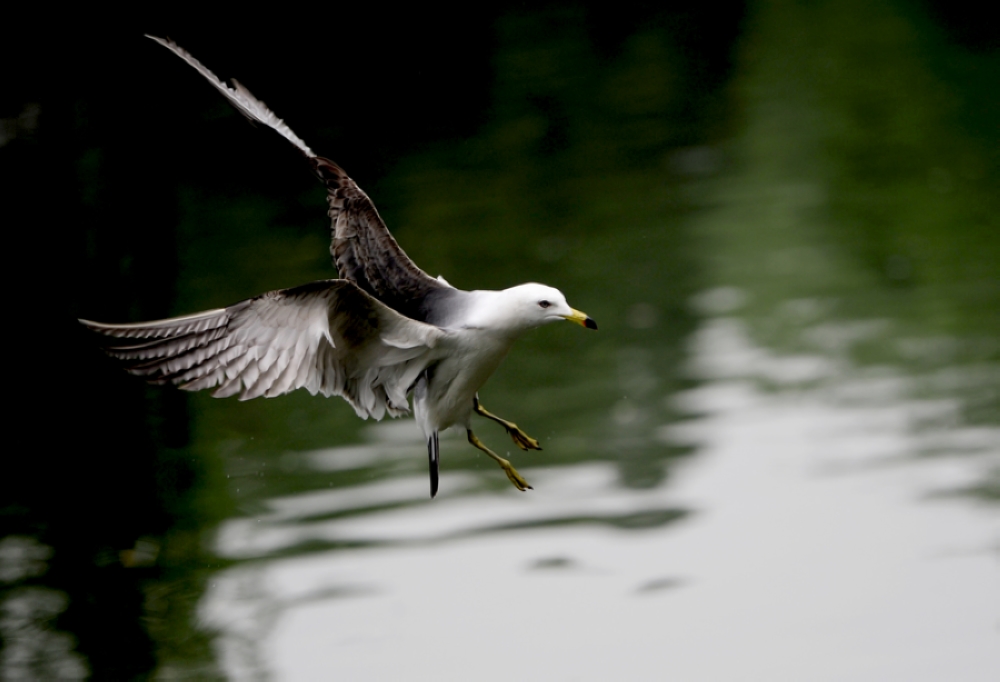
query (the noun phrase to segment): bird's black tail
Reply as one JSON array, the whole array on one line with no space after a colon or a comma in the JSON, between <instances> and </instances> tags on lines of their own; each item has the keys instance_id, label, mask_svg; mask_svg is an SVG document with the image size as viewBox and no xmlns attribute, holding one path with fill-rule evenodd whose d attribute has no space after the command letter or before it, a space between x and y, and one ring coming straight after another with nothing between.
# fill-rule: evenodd
<instances>
[{"instance_id":1,"label":"bird's black tail","mask_svg":"<svg viewBox=\"0 0 1000 682\"><path fill-rule=\"evenodd\" d=\"M438 490L439 478L439 435L438 431L434 431L427 440L429 461L430 489L430 495L432 499L436 496Z\"/></svg>"}]
</instances>

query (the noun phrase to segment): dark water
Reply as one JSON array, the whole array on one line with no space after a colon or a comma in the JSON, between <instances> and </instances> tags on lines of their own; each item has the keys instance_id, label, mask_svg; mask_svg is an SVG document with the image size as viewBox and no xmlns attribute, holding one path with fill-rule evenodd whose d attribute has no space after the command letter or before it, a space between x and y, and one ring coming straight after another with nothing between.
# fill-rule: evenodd
<instances>
[{"instance_id":1,"label":"dark water","mask_svg":"<svg viewBox=\"0 0 1000 682\"><path fill-rule=\"evenodd\" d=\"M663 679L994 679L999 665L996 563L1000 485L1000 104L997 42L973 17L910 4L776 2L698 12L633 8L483 9L460 36L421 14L369 28L383 19L355 8L337 18L354 29L334 50L323 26L238 25L232 30L138 27L171 35L222 76L237 75L317 151L337 159L370 194L404 249L423 268L461 288L498 288L536 279L558 287L601 324L597 334L560 324L526 336L481 394L485 404L543 441L542 453L509 453L535 490L523 495L459 436L444 439L441 495L428 501L424 449L413 421L361 422L346 403L297 394L245 403L142 386L99 355L74 319L141 320L218 307L261 292L331 276L322 192L284 140L247 125L178 61L145 39L62 40L63 77L28 60L3 111L4 225L16 227L11 329L27 341L13 367L16 390L0 528L0 676L4 679L325 679ZM478 433L501 454L514 448L489 424ZM366 58L374 35L390 62Z\"/></svg>"}]
</instances>

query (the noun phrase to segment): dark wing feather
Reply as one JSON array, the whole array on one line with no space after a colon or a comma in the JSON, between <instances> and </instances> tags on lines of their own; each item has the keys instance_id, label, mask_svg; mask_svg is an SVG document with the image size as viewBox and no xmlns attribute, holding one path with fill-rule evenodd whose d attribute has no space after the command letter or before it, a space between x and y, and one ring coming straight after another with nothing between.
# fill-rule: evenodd
<instances>
[{"instance_id":1,"label":"dark wing feather","mask_svg":"<svg viewBox=\"0 0 1000 682\"><path fill-rule=\"evenodd\" d=\"M311 160L318 175L327 187L332 234L331 252L340 276L351 281L390 307L408 317L422 321L427 319L426 303L431 294L451 287L431 277L414 264L391 235L368 196L339 166L325 158L315 157Z\"/></svg>"},{"instance_id":2,"label":"dark wing feather","mask_svg":"<svg viewBox=\"0 0 1000 682\"><path fill-rule=\"evenodd\" d=\"M190 391L215 388L214 397L225 397L239 393L241 399L276 396L300 388L326 395L340 395L352 404L359 416L380 419L387 413L396 417L408 411L406 394L424 368L435 358L433 349L446 332L398 314L346 280L328 280L268 293L224 308L166 320L117 325L81 320L82 324L105 337L105 352L123 361L128 371L156 384L170 383Z\"/></svg>"},{"instance_id":3,"label":"dark wing feather","mask_svg":"<svg viewBox=\"0 0 1000 682\"><path fill-rule=\"evenodd\" d=\"M332 234L331 252L340 275L403 315L421 321L428 319L431 299L435 298L434 294L451 288L418 268L399 246L389 232L370 199L340 167L327 159L318 156L279 118L261 101L235 80L232 85L226 84L188 52L170 40L148 36L171 51L195 69L239 111L250 120L269 126L298 148L311 162L315 171L327 188Z\"/></svg>"}]
</instances>

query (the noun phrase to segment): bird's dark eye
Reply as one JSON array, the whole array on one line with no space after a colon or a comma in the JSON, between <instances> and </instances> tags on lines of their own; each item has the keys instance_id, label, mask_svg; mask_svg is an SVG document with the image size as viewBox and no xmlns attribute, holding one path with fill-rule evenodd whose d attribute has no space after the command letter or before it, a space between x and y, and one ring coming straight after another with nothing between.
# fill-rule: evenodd
<instances>
[{"instance_id":1,"label":"bird's dark eye","mask_svg":"<svg viewBox=\"0 0 1000 682\"><path fill-rule=\"evenodd\" d=\"M546 300L541 300L543 301L539 301L538 305L542 308L546 308L550 307L551 303L550 302Z\"/></svg>"}]
</instances>

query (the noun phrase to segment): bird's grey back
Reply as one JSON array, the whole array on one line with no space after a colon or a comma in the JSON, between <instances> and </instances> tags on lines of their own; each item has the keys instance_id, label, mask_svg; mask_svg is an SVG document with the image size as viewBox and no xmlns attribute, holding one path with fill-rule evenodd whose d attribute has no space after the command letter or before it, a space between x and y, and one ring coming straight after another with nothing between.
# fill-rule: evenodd
<instances>
[{"instance_id":1,"label":"bird's grey back","mask_svg":"<svg viewBox=\"0 0 1000 682\"><path fill-rule=\"evenodd\" d=\"M449 286L443 285L441 287L427 292L424 296L414 318L441 328L456 328L460 326L467 315L467 311L472 301L472 296L471 292L459 290Z\"/></svg>"}]
</instances>

